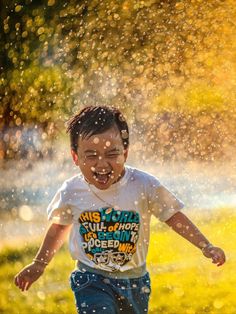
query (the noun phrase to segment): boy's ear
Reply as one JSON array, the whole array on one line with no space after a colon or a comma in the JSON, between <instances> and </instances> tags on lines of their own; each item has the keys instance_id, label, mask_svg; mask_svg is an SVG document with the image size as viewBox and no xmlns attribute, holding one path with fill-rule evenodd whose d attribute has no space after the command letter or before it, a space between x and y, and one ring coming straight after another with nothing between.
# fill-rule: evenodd
<instances>
[{"instance_id":1,"label":"boy's ear","mask_svg":"<svg viewBox=\"0 0 236 314\"><path fill-rule=\"evenodd\" d=\"M79 166L78 155L72 148L71 150L71 154L74 162L76 166Z\"/></svg>"},{"instance_id":2,"label":"boy's ear","mask_svg":"<svg viewBox=\"0 0 236 314\"><path fill-rule=\"evenodd\" d=\"M126 162L128 155L128 149L127 147L124 151L125 162Z\"/></svg>"}]
</instances>

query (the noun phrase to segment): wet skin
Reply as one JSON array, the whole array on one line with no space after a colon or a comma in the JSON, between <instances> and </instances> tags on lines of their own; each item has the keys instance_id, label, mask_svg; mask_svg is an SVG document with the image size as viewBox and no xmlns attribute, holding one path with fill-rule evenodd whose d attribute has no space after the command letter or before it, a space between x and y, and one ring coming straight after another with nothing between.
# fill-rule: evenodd
<instances>
[{"instance_id":1,"label":"wet skin","mask_svg":"<svg viewBox=\"0 0 236 314\"><path fill-rule=\"evenodd\" d=\"M71 151L74 162L80 169L83 175L87 182L95 186L99 189L104 190L109 188L113 184L121 179L125 172L124 165L126 161L128 154L128 149L124 149L123 143L121 137L119 130L114 126L108 130L103 133L94 135L88 138L88 137L84 139L80 137L78 144L78 152Z\"/></svg>"}]
</instances>

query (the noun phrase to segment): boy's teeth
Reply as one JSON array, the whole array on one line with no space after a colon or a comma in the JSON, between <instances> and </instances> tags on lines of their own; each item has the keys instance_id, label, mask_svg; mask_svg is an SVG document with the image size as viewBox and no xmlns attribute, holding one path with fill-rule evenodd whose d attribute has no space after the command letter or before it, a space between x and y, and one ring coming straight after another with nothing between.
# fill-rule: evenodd
<instances>
[{"instance_id":1,"label":"boy's teeth","mask_svg":"<svg viewBox=\"0 0 236 314\"><path fill-rule=\"evenodd\" d=\"M106 184L109 180L110 178L110 174L113 172L109 171L105 172L101 171L102 172L94 171L94 177L96 181L102 183L102 184Z\"/></svg>"},{"instance_id":2,"label":"boy's teeth","mask_svg":"<svg viewBox=\"0 0 236 314\"><path fill-rule=\"evenodd\" d=\"M109 176L108 175L103 173L101 174L102 173L97 173L97 179L100 183L104 183L104 184L108 182L109 178Z\"/></svg>"}]
</instances>

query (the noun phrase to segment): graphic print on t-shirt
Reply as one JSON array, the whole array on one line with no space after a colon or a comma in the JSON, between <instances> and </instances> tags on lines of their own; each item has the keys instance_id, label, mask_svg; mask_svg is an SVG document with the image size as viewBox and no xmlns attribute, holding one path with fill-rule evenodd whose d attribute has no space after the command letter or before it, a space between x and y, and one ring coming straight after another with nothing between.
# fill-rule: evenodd
<instances>
[{"instance_id":1,"label":"graphic print on t-shirt","mask_svg":"<svg viewBox=\"0 0 236 314\"><path fill-rule=\"evenodd\" d=\"M78 220L80 224L80 233L84 241L82 244L84 251L89 259L102 268L109 271L115 271L132 259L132 255L136 252L136 244L138 240L138 234L140 223L140 218L139 213L133 211L117 210L111 207L107 207L105 208L101 208L96 211L86 211L81 214Z\"/></svg>"}]
</instances>

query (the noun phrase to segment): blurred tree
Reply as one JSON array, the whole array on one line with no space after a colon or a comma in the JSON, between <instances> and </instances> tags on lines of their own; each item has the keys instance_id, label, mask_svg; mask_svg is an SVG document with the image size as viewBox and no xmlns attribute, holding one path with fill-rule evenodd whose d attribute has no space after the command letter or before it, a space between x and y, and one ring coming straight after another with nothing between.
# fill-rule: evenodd
<instances>
[{"instance_id":1,"label":"blurred tree","mask_svg":"<svg viewBox=\"0 0 236 314\"><path fill-rule=\"evenodd\" d=\"M0 127L4 134L4 128L25 126L30 124L41 125L44 134L56 130L69 115L85 105L98 104L115 105L125 112L131 122L138 127L136 136L144 143L146 140L140 136L140 131L153 132L158 126L162 129L169 118L169 125L179 126L178 120L185 121L185 131L190 136L184 139L186 143L194 138L197 142L194 148L184 150L183 155L198 156L216 154L198 142L198 131L205 116L218 117L223 131L217 133L220 138L214 151L221 151L222 141L227 140L223 126L230 119L236 122L234 105L235 93L235 82L234 77L236 68L235 47L235 28L234 21L236 14L234 1L174 0L161 1L157 0L95 0L91 1L71 0L65 2L56 0L42 0L38 1L24 0L15 2L2 0L0 43L3 50L0 57L1 67L1 90ZM175 156L174 139L171 131L168 136L149 138L157 144L162 144L163 156ZM8 142L2 137L0 146L8 147ZM228 145L232 145L232 137L229 133ZM2 149L2 156L7 157L6 149ZM210 126L208 133L202 132L203 136L210 136ZM178 136L178 143L181 143L181 131Z\"/></svg>"},{"instance_id":2,"label":"blurred tree","mask_svg":"<svg viewBox=\"0 0 236 314\"><path fill-rule=\"evenodd\" d=\"M63 69L56 61L54 53L54 42L57 37L55 24L51 24L55 12L52 7L54 1L37 1L37 4L30 1L19 1L16 3L4 0L2 5L1 18L1 32L0 43L3 48L0 61L1 63L1 102L0 115L1 119L0 126L2 135L0 140L1 158L14 158L19 148L24 149L20 140L16 139L23 138L22 128L36 128L43 129L42 135L42 141L55 134L55 127L59 127L64 120L64 116L70 112L71 105L73 100L70 96L71 88L71 81L65 74Z\"/></svg>"}]
</instances>

